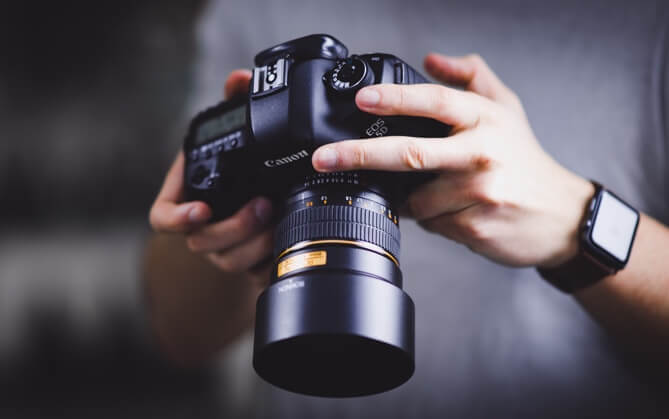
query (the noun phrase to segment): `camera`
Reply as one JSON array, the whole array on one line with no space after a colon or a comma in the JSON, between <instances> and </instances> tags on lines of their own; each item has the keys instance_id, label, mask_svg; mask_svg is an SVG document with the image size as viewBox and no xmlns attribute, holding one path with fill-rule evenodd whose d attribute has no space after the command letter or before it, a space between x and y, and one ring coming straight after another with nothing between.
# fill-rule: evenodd
<instances>
[{"instance_id":1,"label":"camera","mask_svg":"<svg viewBox=\"0 0 669 419\"><path fill-rule=\"evenodd\" d=\"M418 137L447 137L450 127L432 119L402 116L377 116L360 111L355 104L355 93L364 86L382 83L411 84L429 82L400 58L386 53L349 55L346 46L333 37L319 33L280 44L257 54L248 93L223 102L198 114L191 123L184 144L185 161L185 199L204 201L212 208L214 221L229 217L255 196L269 197L277 210L272 278L257 301L253 361L254 368L263 379L284 389L305 394L335 397L359 396L386 391L406 382L414 372L414 303L403 290L399 260L400 234L397 210L412 189L434 176L426 173L396 173L373 171L316 173L311 164L312 151L325 144L350 139L398 135Z\"/></svg>"}]
</instances>

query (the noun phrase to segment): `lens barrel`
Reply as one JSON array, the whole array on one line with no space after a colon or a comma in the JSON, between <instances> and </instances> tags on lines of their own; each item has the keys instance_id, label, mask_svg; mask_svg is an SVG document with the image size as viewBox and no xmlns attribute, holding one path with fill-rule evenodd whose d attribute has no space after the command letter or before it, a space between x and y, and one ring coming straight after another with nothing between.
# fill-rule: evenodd
<instances>
[{"instance_id":1,"label":"lens barrel","mask_svg":"<svg viewBox=\"0 0 669 419\"><path fill-rule=\"evenodd\" d=\"M382 392L400 385L410 378L414 370L414 306L412 300L402 289L402 276L399 266L400 235L397 216L382 194L360 184L358 177L348 182L331 174L318 181L308 179L309 186L287 199L284 214L275 231L275 263L270 286L260 295L257 304L253 365L260 376L272 384L290 391L317 396L340 397L360 396Z\"/></svg>"}]
</instances>

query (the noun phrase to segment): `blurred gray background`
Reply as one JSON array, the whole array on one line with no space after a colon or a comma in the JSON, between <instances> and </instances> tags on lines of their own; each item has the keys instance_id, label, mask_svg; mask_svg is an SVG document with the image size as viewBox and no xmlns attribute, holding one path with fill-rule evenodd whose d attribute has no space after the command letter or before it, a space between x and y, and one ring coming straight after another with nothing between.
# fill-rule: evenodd
<instances>
[{"instance_id":1,"label":"blurred gray background","mask_svg":"<svg viewBox=\"0 0 669 419\"><path fill-rule=\"evenodd\" d=\"M70 417L152 417L169 413L179 417L191 417L193 413L216 411L210 394L213 375L208 368L186 371L174 369L154 350L145 321L139 275L144 241L148 233L146 214L181 140L187 119L184 107L191 88L194 57L197 52L194 29L203 1L154 0L105 2L67 0L55 2L3 2L0 18L0 200L0 418L41 417L55 413Z\"/></svg>"},{"instance_id":2,"label":"blurred gray background","mask_svg":"<svg viewBox=\"0 0 669 419\"><path fill-rule=\"evenodd\" d=\"M149 232L145 217L163 176L181 142L190 114L220 99L226 74L232 69L251 65L252 54L274 43L314 32L331 32L357 52L394 52L418 68L424 53L433 50L457 54L479 51L524 101L536 132L553 156L579 173L622 185L632 203L667 222L669 208L660 191L668 191L667 179L657 176L666 160L666 150L651 142L644 148L621 141L647 125L642 118L659 83L644 60L654 54L652 40L665 10L662 1L642 1L638 11L624 1L447 1L428 0L375 2L226 1L122 0L114 3L68 0L47 3L5 2L0 13L0 226L0 417L19 418L58 414L63 417L228 417L242 415L250 403L293 403L273 393L250 400L258 383L249 377L250 349L248 336L216 363L185 371L169 365L155 349L144 315L140 276L143 244ZM504 416L529 412L506 402L523 403L527 395L510 387L503 364L512 365L519 376L549 375L563 391L575 376L588 388L615 382L625 365L603 358L598 350L588 350L592 339L608 343L570 299L552 292L528 270L502 269L440 239L418 232L415 224L403 223L404 249L415 249L403 266L418 278L449 269L450 279L420 288L417 280L407 285L419 308L418 334L430 337L435 318L452 331L449 342L435 338L433 351L419 345L421 360L437 365L443 356L458 356L454 373L467 373L477 359L483 359L485 388L473 387L474 380L424 392L447 392L464 401L461 406L442 405L443 411L486 417L491 408L478 403L478 392L487 392L492 405L509 406ZM602 413L633 414L643 402L651 413L657 390L641 378L631 387L611 385L600 394L582 394L580 415L595 415L608 399L621 401ZM577 148L560 146L561 138L578 132L581 138L607 137L621 151L610 160L589 162L583 155L595 155L603 142L581 142ZM543 357L580 365L599 364L601 375L544 368ZM421 304L439 289L461 304L430 308ZM448 251L463 263L445 268L427 250ZM413 386L443 372L422 369ZM514 328L542 354L525 351L524 340L515 341ZM577 344L587 349L575 359L564 347ZM477 354L452 349L478 341ZM434 411L420 407L405 416L429 416ZM629 156L644 162L643 167L625 166ZM336 403L310 406L315 411L327 406L337 415ZM535 391L548 395L555 389L549 386ZM574 98L574 108L557 106ZM510 301L507 305L486 303L496 299ZM482 271L469 270L469 263L483 266ZM571 329L571 321L583 323L583 328ZM571 320L548 315L565 312ZM551 84L536 75L551 74ZM592 109L585 118L579 109ZM538 409L536 416L550 416Z\"/></svg>"}]
</instances>

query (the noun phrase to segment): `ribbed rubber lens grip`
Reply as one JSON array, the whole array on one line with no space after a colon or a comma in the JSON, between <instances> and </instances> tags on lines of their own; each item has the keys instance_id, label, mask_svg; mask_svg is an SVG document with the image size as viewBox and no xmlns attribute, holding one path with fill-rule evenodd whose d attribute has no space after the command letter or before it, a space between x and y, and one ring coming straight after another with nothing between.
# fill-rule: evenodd
<instances>
[{"instance_id":1,"label":"ribbed rubber lens grip","mask_svg":"<svg viewBox=\"0 0 669 419\"><path fill-rule=\"evenodd\" d=\"M282 219L278 225L275 234L275 256L292 246L303 241L330 239L361 241L373 244L382 248L392 254L395 258L399 259L400 245L400 231L398 226L385 215L368 209L354 206L339 206L334 205L306 208L291 212Z\"/></svg>"}]
</instances>

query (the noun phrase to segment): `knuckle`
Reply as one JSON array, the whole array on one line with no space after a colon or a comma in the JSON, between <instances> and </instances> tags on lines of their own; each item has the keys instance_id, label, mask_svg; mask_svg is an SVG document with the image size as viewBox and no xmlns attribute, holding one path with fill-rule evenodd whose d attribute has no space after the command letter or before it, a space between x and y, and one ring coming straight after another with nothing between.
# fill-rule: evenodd
<instances>
[{"instance_id":1,"label":"knuckle","mask_svg":"<svg viewBox=\"0 0 669 419\"><path fill-rule=\"evenodd\" d=\"M486 65L485 60L477 53L472 53L474 54L469 54L466 58L476 67L481 67Z\"/></svg>"},{"instance_id":2,"label":"knuckle","mask_svg":"<svg viewBox=\"0 0 669 419\"><path fill-rule=\"evenodd\" d=\"M364 167L368 161L368 152L366 147L362 143L358 143L353 145L351 152L352 164L356 167Z\"/></svg>"},{"instance_id":3,"label":"knuckle","mask_svg":"<svg viewBox=\"0 0 669 419\"><path fill-rule=\"evenodd\" d=\"M409 87L400 85L395 87L396 93L396 98L395 109L396 111L400 111L404 109L407 103L407 88Z\"/></svg>"},{"instance_id":4,"label":"knuckle","mask_svg":"<svg viewBox=\"0 0 669 419\"><path fill-rule=\"evenodd\" d=\"M484 152L479 152L471 155L471 165L475 170L480 171L484 171L490 168L493 164L493 159L488 153Z\"/></svg>"},{"instance_id":5,"label":"knuckle","mask_svg":"<svg viewBox=\"0 0 669 419\"><path fill-rule=\"evenodd\" d=\"M427 166L426 162L427 154L422 146L413 140L407 140L402 155L402 162L404 166L410 169L417 170L423 169Z\"/></svg>"},{"instance_id":6,"label":"knuckle","mask_svg":"<svg viewBox=\"0 0 669 419\"><path fill-rule=\"evenodd\" d=\"M433 101L433 105L437 114L441 115L445 115L449 113L450 106L452 95L450 90L444 86L438 86L434 91Z\"/></svg>"}]
</instances>

